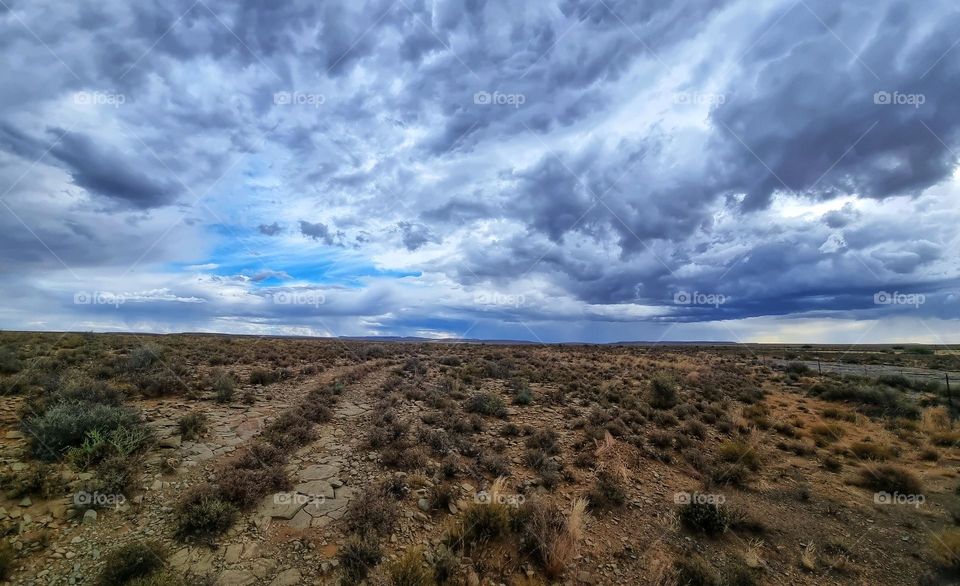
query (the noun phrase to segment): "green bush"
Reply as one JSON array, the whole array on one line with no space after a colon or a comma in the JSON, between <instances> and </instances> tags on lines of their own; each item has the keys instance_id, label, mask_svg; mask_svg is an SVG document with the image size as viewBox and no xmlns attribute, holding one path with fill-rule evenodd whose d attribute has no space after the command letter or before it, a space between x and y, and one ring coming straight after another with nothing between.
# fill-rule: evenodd
<instances>
[{"instance_id":1,"label":"green bush","mask_svg":"<svg viewBox=\"0 0 960 586\"><path fill-rule=\"evenodd\" d=\"M130 355L125 366L126 370L130 372L139 372L147 370L162 362L164 351L162 347L154 343L147 343L133 351Z\"/></svg>"},{"instance_id":2,"label":"green bush","mask_svg":"<svg viewBox=\"0 0 960 586\"><path fill-rule=\"evenodd\" d=\"M468 412L499 417L505 417L507 412L505 403L497 396L488 392L481 392L473 395L468 399L465 407Z\"/></svg>"},{"instance_id":3,"label":"green bush","mask_svg":"<svg viewBox=\"0 0 960 586\"><path fill-rule=\"evenodd\" d=\"M146 577L162 569L165 565L166 551L158 542L142 542L136 541L121 546L108 553L105 557L103 569L98 579L98 584L105 586L115 586L128 584L135 579Z\"/></svg>"},{"instance_id":4,"label":"green bush","mask_svg":"<svg viewBox=\"0 0 960 586\"><path fill-rule=\"evenodd\" d=\"M222 403L229 403L233 399L235 391L235 382L232 376L227 371L218 370L213 374L212 383L215 394L216 401Z\"/></svg>"},{"instance_id":5,"label":"green bush","mask_svg":"<svg viewBox=\"0 0 960 586\"><path fill-rule=\"evenodd\" d=\"M730 527L730 518L726 511L717 504L702 502L690 502L680 506L679 513L679 519L684 526L691 530L709 535L716 535L724 532Z\"/></svg>"},{"instance_id":6,"label":"green bush","mask_svg":"<svg viewBox=\"0 0 960 586\"><path fill-rule=\"evenodd\" d=\"M175 535L179 540L184 541L194 538L205 539L216 537L229 529L232 525L237 515L237 509L231 504L221 497L218 491L212 485L204 485L195 489L185 497L178 506L175 512Z\"/></svg>"},{"instance_id":7,"label":"green bush","mask_svg":"<svg viewBox=\"0 0 960 586\"><path fill-rule=\"evenodd\" d=\"M6 346L4 347L0 347L0 373L5 374L14 374L20 372L22 369L22 365L17 356L16 351L12 348Z\"/></svg>"},{"instance_id":8,"label":"green bush","mask_svg":"<svg viewBox=\"0 0 960 586\"><path fill-rule=\"evenodd\" d=\"M651 398L650 402L651 406L660 409L668 409L673 407L677 402L677 385L675 381L672 377L660 374L653 378L651 385Z\"/></svg>"},{"instance_id":9,"label":"green bush","mask_svg":"<svg viewBox=\"0 0 960 586\"><path fill-rule=\"evenodd\" d=\"M120 433L124 438L135 437L147 437L142 431L143 426L138 413L128 408L99 404L86 404L78 402L57 404L41 415L26 419L21 425L30 442L31 453L36 457L48 461L53 461L62 457L71 448L83 446L92 432L111 437Z\"/></svg>"},{"instance_id":10,"label":"green bush","mask_svg":"<svg viewBox=\"0 0 960 586\"><path fill-rule=\"evenodd\" d=\"M204 434L207 430L208 418L203 412L195 411L181 417L178 422L179 431L183 439L188 440L196 440Z\"/></svg>"}]
</instances>

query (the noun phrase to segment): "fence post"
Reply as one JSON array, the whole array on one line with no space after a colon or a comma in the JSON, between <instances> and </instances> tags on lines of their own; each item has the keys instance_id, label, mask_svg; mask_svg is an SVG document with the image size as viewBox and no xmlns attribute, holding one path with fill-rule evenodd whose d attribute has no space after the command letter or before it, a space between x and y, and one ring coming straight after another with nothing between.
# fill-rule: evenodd
<instances>
[{"instance_id":1,"label":"fence post","mask_svg":"<svg viewBox=\"0 0 960 586\"><path fill-rule=\"evenodd\" d=\"M950 384L949 372L945 372L946 389L947 393L948 403L950 407L950 414L952 420L954 417L954 409Z\"/></svg>"},{"instance_id":2,"label":"fence post","mask_svg":"<svg viewBox=\"0 0 960 586\"><path fill-rule=\"evenodd\" d=\"M822 369L820 360L818 357L817 361L818 367L818 371L821 378L822 376Z\"/></svg>"}]
</instances>

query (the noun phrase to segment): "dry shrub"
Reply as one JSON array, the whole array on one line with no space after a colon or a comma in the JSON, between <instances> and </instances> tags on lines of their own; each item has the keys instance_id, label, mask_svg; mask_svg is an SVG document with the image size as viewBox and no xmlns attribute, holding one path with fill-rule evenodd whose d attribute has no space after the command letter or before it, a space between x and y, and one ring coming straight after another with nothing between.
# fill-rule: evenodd
<instances>
[{"instance_id":1,"label":"dry shrub","mask_svg":"<svg viewBox=\"0 0 960 586\"><path fill-rule=\"evenodd\" d=\"M586 500L581 498L574 501L570 513L565 513L560 508L540 500L526 502L518 512L515 523L523 549L542 566L547 576L552 580L562 576L575 557L578 544L582 537L585 512L587 504Z\"/></svg>"},{"instance_id":2,"label":"dry shrub","mask_svg":"<svg viewBox=\"0 0 960 586\"><path fill-rule=\"evenodd\" d=\"M950 528L934 534L931 538L930 542L931 556L937 564L955 571L960 570L960 529Z\"/></svg>"},{"instance_id":3,"label":"dry shrub","mask_svg":"<svg viewBox=\"0 0 960 586\"><path fill-rule=\"evenodd\" d=\"M858 442L853 444L849 447L849 451L857 458L863 460L886 460L895 456L894 450L886 446L874 443L864 442Z\"/></svg>"},{"instance_id":4,"label":"dry shrub","mask_svg":"<svg viewBox=\"0 0 960 586\"><path fill-rule=\"evenodd\" d=\"M922 486L918 478L911 472L901 467L887 464L865 465L860 472L860 482L862 486L878 491L883 491L891 493L910 494L921 494Z\"/></svg>"},{"instance_id":5,"label":"dry shrub","mask_svg":"<svg viewBox=\"0 0 960 586\"><path fill-rule=\"evenodd\" d=\"M368 487L358 497L351 501L344 517L346 527L352 532L362 535L370 534L389 535L395 526L399 513L395 500L387 495L378 487Z\"/></svg>"},{"instance_id":6,"label":"dry shrub","mask_svg":"<svg viewBox=\"0 0 960 586\"><path fill-rule=\"evenodd\" d=\"M935 407L929 407L923 410L921 414L921 427L928 433L932 434L936 433L949 432L952 428L952 422L948 411L945 406L937 406Z\"/></svg>"}]
</instances>

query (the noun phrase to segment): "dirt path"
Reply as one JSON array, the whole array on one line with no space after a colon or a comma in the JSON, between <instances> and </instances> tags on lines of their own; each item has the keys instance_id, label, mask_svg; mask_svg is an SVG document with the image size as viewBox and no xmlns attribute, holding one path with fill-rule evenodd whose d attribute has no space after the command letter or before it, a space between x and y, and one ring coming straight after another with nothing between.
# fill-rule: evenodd
<instances>
[{"instance_id":1,"label":"dirt path","mask_svg":"<svg viewBox=\"0 0 960 586\"><path fill-rule=\"evenodd\" d=\"M175 399L146 401L138 404L159 439L159 447L147 457L141 492L129 498L121 497L117 505L82 517L73 509L75 495L21 506L17 503L3 503L0 514L20 520L22 546L45 539L57 544L22 561L25 570L16 572L14 583L90 583L98 575L103 555L126 541L151 539L166 542L172 553L168 563L180 572L213 576L218 584L297 584L308 560L285 545L291 535L309 530L311 539L323 541L324 527L339 518L356 489L363 484L361 470L347 457L360 440L358 430L366 427L357 423L371 407L367 393L359 387L380 383L387 373L382 366L346 388L337 405L333 422L316 426L317 440L293 453L287 468L298 492L324 497L322 504L305 508L307 501L289 494L292 505L280 510L276 496L268 497L257 510L241 518L215 549L204 546L179 547L171 541L172 510L190 487L208 480L215 467L259 433L269 421L283 411L294 407L310 390L333 381L355 367L334 367L316 375L256 389L259 398L252 406ZM182 441L176 424L180 416L195 410L203 411L209 419L208 432L196 442ZM7 453L25 447L23 437L5 439ZM85 477L68 471L63 473L66 481ZM297 573L283 570L296 558ZM174 473L161 472L164 462L176 468ZM24 464L8 461L4 467L15 469ZM320 559L309 568L322 571Z\"/></svg>"}]
</instances>

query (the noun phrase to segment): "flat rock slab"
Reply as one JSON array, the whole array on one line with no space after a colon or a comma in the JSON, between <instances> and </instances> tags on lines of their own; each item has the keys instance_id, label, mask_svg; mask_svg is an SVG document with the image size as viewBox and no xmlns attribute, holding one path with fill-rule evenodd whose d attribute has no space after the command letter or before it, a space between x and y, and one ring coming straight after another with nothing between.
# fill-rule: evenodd
<instances>
[{"instance_id":1,"label":"flat rock slab","mask_svg":"<svg viewBox=\"0 0 960 586\"><path fill-rule=\"evenodd\" d=\"M348 504L348 500L336 498L338 499L325 499L312 502L303 509L313 517L319 517L328 515L335 518L341 516Z\"/></svg>"},{"instance_id":2,"label":"flat rock slab","mask_svg":"<svg viewBox=\"0 0 960 586\"><path fill-rule=\"evenodd\" d=\"M321 480L326 480L339 474L340 470L339 466L337 466L326 464L321 464L319 465L313 465L306 468L300 473L300 478L302 481Z\"/></svg>"},{"instance_id":3,"label":"flat rock slab","mask_svg":"<svg viewBox=\"0 0 960 586\"><path fill-rule=\"evenodd\" d=\"M335 410L335 414L344 417L353 417L364 413L368 410L351 403L347 402L342 404Z\"/></svg>"},{"instance_id":4,"label":"flat rock slab","mask_svg":"<svg viewBox=\"0 0 960 586\"><path fill-rule=\"evenodd\" d=\"M253 584L257 582L257 578L252 572L241 570L227 570L222 572L215 582L215 586L245 586Z\"/></svg>"},{"instance_id":5,"label":"flat rock slab","mask_svg":"<svg viewBox=\"0 0 960 586\"><path fill-rule=\"evenodd\" d=\"M286 570L279 573L270 584L270 586L293 586L299 583L301 579L301 575L298 569L293 568Z\"/></svg>"},{"instance_id":6,"label":"flat rock slab","mask_svg":"<svg viewBox=\"0 0 960 586\"><path fill-rule=\"evenodd\" d=\"M331 499L335 498L334 490L331 484L323 480L312 480L307 482L299 483L294 487L294 491L304 495L315 497L322 497L325 499Z\"/></svg>"},{"instance_id":7,"label":"flat rock slab","mask_svg":"<svg viewBox=\"0 0 960 586\"><path fill-rule=\"evenodd\" d=\"M306 504L306 499L295 493L278 492L265 498L261 505L261 513L272 518L284 519L288 520L294 517Z\"/></svg>"}]
</instances>

